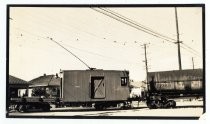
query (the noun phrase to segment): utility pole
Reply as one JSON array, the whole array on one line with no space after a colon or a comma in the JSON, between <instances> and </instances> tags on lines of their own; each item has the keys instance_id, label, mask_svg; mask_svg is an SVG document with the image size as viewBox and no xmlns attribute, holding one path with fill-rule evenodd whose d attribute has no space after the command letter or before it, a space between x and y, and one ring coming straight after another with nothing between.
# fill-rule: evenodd
<instances>
[{"instance_id":1,"label":"utility pole","mask_svg":"<svg viewBox=\"0 0 210 124\"><path fill-rule=\"evenodd\" d=\"M177 42L176 42L178 46L178 58L179 66L179 70L182 70L181 57L180 46L180 42L181 44L179 37L179 33L178 20L177 12L177 8L175 6L175 16L176 22L177 36Z\"/></svg>"},{"instance_id":2,"label":"utility pole","mask_svg":"<svg viewBox=\"0 0 210 124\"><path fill-rule=\"evenodd\" d=\"M194 71L194 60L192 56L192 61L193 69Z\"/></svg>"},{"instance_id":3,"label":"utility pole","mask_svg":"<svg viewBox=\"0 0 210 124\"><path fill-rule=\"evenodd\" d=\"M146 51L147 47L147 44L144 44L145 57L145 61L143 62L145 62L146 74L146 79L147 89L149 90L148 76L147 73L148 75L148 71L147 58L147 49Z\"/></svg>"}]
</instances>

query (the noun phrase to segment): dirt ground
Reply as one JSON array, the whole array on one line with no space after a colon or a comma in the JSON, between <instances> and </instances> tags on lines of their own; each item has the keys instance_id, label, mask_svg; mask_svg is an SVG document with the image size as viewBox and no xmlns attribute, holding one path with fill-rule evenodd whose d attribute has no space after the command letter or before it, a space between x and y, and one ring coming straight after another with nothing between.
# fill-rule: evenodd
<instances>
[{"instance_id":1,"label":"dirt ground","mask_svg":"<svg viewBox=\"0 0 210 124\"><path fill-rule=\"evenodd\" d=\"M145 103L143 102L134 102L132 103L134 108L126 110L119 109L113 108L101 111L97 111L93 108L87 108L79 107L73 108L69 107L63 108L52 108L50 112L29 112L25 113L13 112L9 113L9 116L17 116L15 117L24 116L40 116L44 117L55 116L75 117L82 116L120 116L124 117L128 116L143 117L147 116L152 117L157 117L155 116L162 117L199 117L202 115L203 111L203 101L177 101L177 107L173 109L151 109L147 108Z\"/></svg>"}]
</instances>

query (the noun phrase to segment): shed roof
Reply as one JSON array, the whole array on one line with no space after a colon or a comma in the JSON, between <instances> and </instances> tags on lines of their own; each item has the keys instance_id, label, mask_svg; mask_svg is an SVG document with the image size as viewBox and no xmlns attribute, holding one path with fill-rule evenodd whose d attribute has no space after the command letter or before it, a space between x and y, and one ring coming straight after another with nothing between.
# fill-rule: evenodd
<instances>
[{"instance_id":1,"label":"shed roof","mask_svg":"<svg viewBox=\"0 0 210 124\"><path fill-rule=\"evenodd\" d=\"M53 75L45 75L41 76L30 81L29 82L31 83L30 87L45 86L60 86L60 84L61 78L57 76Z\"/></svg>"},{"instance_id":2,"label":"shed roof","mask_svg":"<svg viewBox=\"0 0 210 124\"><path fill-rule=\"evenodd\" d=\"M9 84L23 84L28 85L29 83L28 82L24 80L11 75L9 75Z\"/></svg>"}]
</instances>

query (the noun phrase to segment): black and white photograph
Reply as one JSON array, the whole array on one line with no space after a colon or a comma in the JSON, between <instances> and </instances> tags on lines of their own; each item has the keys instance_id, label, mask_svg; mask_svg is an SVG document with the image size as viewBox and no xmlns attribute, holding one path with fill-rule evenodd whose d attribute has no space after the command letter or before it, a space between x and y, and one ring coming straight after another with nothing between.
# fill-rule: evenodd
<instances>
[{"instance_id":1,"label":"black and white photograph","mask_svg":"<svg viewBox=\"0 0 210 124\"><path fill-rule=\"evenodd\" d=\"M30 4L25 5L7 4L7 68L6 91L6 118L40 118L99 119L197 119L201 118L206 111L205 95L205 4L130 4L126 5L114 4L66 5L59 4L57 5L46 4L48 5Z\"/></svg>"}]
</instances>

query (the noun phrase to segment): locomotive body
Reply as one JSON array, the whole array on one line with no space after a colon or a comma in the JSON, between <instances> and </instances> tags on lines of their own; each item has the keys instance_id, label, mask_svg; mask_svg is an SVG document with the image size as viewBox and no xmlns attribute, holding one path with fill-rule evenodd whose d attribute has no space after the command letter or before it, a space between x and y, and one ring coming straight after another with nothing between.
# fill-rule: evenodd
<instances>
[{"instance_id":1,"label":"locomotive body","mask_svg":"<svg viewBox=\"0 0 210 124\"><path fill-rule=\"evenodd\" d=\"M70 104L74 103L78 105L81 104L85 105L90 105L94 103L96 108L104 107L108 105L112 106L116 106L118 103L122 103L128 99L129 95L129 72L127 71L105 70L64 70L62 76L63 74L62 81L62 94L61 98L65 104Z\"/></svg>"}]
</instances>

